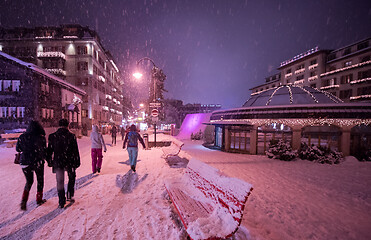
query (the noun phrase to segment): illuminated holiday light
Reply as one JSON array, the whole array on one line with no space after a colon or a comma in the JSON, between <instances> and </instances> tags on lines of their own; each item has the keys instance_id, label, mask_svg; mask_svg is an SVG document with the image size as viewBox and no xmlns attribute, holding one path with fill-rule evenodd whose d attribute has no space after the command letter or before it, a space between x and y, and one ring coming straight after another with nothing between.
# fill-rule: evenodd
<instances>
[{"instance_id":1,"label":"illuminated holiday light","mask_svg":"<svg viewBox=\"0 0 371 240\"><path fill-rule=\"evenodd\" d=\"M280 67L284 66L293 62L297 60L301 59L314 53L318 51L319 51L319 49L317 45L316 47L309 50L305 52L295 56L292 58L283 62L281 62Z\"/></svg>"},{"instance_id":2,"label":"illuminated holiday light","mask_svg":"<svg viewBox=\"0 0 371 240\"><path fill-rule=\"evenodd\" d=\"M339 85L328 85L330 86L326 86L319 88L322 90L335 88L339 88L341 86Z\"/></svg>"},{"instance_id":3,"label":"illuminated holiday light","mask_svg":"<svg viewBox=\"0 0 371 240\"><path fill-rule=\"evenodd\" d=\"M268 106L272 99L272 98L277 91L284 86L281 86L275 89L275 90L271 95L266 104Z\"/></svg>"},{"instance_id":4,"label":"illuminated holiday light","mask_svg":"<svg viewBox=\"0 0 371 240\"><path fill-rule=\"evenodd\" d=\"M303 69L296 70L295 73L295 74L299 74L303 72L305 72L305 68L301 68Z\"/></svg>"},{"instance_id":5,"label":"illuminated holiday light","mask_svg":"<svg viewBox=\"0 0 371 240\"><path fill-rule=\"evenodd\" d=\"M293 83L296 85L303 84L304 83L304 79L296 81Z\"/></svg>"},{"instance_id":6,"label":"illuminated holiday light","mask_svg":"<svg viewBox=\"0 0 371 240\"><path fill-rule=\"evenodd\" d=\"M363 78L365 79L360 79L351 81L350 84L354 84L363 83L371 80L371 78Z\"/></svg>"},{"instance_id":7,"label":"illuminated holiday light","mask_svg":"<svg viewBox=\"0 0 371 240\"><path fill-rule=\"evenodd\" d=\"M318 101L314 96L314 95L307 90L302 87L303 86L298 86L299 88L311 96L311 98L315 101L313 102L320 103Z\"/></svg>"},{"instance_id":8,"label":"illuminated holiday light","mask_svg":"<svg viewBox=\"0 0 371 240\"><path fill-rule=\"evenodd\" d=\"M316 90L324 94L333 101L337 103L341 103L344 101L342 100L341 99L326 91L322 91L322 90L316 88Z\"/></svg>"},{"instance_id":9,"label":"illuminated holiday light","mask_svg":"<svg viewBox=\"0 0 371 240\"><path fill-rule=\"evenodd\" d=\"M307 68L310 70L315 69L318 65L318 63L311 65Z\"/></svg>"},{"instance_id":10,"label":"illuminated holiday light","mask_svg":"<svg viewBox=\"0 0 371 240\"><path fill-rule=\"evenodd\" d=\"M371 95L360 95L358 96L350 97L350 100L364 99L368 99L371 98Z\"/></svg>"},{"instance_id":11,"label":"illuminated holiday light","mask_svg":"<svg viewBox=\"0 0 371 240\"><path fill-rule=\"evenodd\" d=\"M294 103L293 102L293 96L292 91L290 86L287 86L289 93L290 100L290 104Z\"/></svg>"},{"instance_id":12,"label":"illuminated holiday light","mask_svg":"<svg viewBox=\"0 0 371 240\"><path fill-rule=\"evenodd\" d=\"M242 123L248 125L258 126L275 124L283 124L290 127L297 126L302 126L300 127L309 126L322 126L329 125L327 126L333 125L341 127L349 127L363 125L371 125L371 119L340 119L318 118L308 118L306 119L236 119L214 120L210 120L210 123L220 123L221 121L224 123L236 123L240 124Z\"/></svg>"},{"instance_id":13,"label":"illuminated holiday light","mask_svg":"<svg viewBox=\"0 0 371 240\"><path fill-rule=\"evenodd\" d=\"M66 58L64 53L57 51L59 52L37 52L37 57L57 57L65 59Z\"/></svg>"},{"instance_id":14,"label":"illuminated holiday light","mask_svg":"<svg viewBox=\"0 0 371 240\"><path fill-rule=\"evenodd\" d=\"M66 76L66 71L62 69L44 69L51 73L55 75L62 75Z\"/></svg>"}]
</instances>

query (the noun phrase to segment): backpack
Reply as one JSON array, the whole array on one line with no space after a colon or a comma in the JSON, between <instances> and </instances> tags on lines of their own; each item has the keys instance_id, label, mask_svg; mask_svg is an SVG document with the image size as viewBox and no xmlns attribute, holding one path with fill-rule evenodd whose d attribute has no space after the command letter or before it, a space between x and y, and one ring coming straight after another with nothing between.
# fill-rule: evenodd
<instances>
[{"instance_id":1,"label":"backpack","mask_svg":"<svg viewBox=\"0 0 371 240\"><path fill-rule=\"evenodd\" d=\"M137 147L138 145L138 133L134 132L129 132L128 137L128 147Z\"/></svg>"}]
</instances>

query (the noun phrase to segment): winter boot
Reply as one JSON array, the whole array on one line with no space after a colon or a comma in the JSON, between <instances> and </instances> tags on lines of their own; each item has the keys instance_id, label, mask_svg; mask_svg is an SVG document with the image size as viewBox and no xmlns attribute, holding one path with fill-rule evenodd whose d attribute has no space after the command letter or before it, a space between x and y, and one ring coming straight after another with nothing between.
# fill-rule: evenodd
<instances>
[{"instance_id":1,"label":"winter boot","mask_svg":"<svg viewBox=\"0 0 371 240\"><path fill-rule=\"evenodd\" d=\"M27 201L29 196L29 192L28 190L24 190L22 197L21 203L20 206L21 210L27 211L25 210L27 210Z\"/></svg>"},{"instance_id":2,"label":"winter boot","mask_svg":"<svg viewBox=\"0 0 371 240\"><path fill-rule=\"evenodd\" d=\"M70 191L67 191L67 201L68 201L72 203L76 202L75 201L75 198L74 200L73 196Z\"/></svg>"},{"instance_id":3,"label":"winter boot","mask_svg":"<svg viewBox=\"0 0 371 240\"><path fill-rule=\"evenodd\" d=\"M36 197L36 203L39 205L41 205L46 202L46 199L43 199L43 192L37 192Z\"/></svg>"},{"instance_id":4,"label":"winter boot","mask_svg":"<svg viewBox=\"0 0 371 240\"><path fill-rule=\"evenodd\" d=\"M64 207L66 203L66 200L65 193L64 189L59 191L58 192L59 202L59 206L57 207L61 208L65 208Z\"/></svg>"}]
</instances>

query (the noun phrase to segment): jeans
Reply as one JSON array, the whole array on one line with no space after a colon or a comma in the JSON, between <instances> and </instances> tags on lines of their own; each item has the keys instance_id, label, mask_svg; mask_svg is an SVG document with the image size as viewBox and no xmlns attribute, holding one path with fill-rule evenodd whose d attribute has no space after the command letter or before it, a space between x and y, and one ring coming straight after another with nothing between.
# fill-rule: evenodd
<instances>
[{"instance_id":1,"label":"jeans","mask_svg":"<svg viewBox=\"0 0 371 240\"><path fill-rule=\"evenodd\" d=\"M136 147L127 147L127 150L129 155L129 159L130 165L135 167L137 162L138 150L138 148Z\"/></svg>"},{"instance_id":2,"label":"jeans","mask_svg":"<svg viewBox=\"0 0 371 240\"><path fill-rule=\"evenodd\" d=\"M59 204L62 205L64 205L66 203L66 199L64 185L65 171L67 170L58 168L56 169L55 170L56 174L57 188L59 200ZM67 195L70 199L71 198L74 196L74 187L75 183L76 175L75 169L68 169L67 172L68 178Z\"/></svg>"},{"instance_id":3,"label":"jeans","mask_svg":"<svg viewBox=\"0 0 371 240\"><path fill-rule=\"evenodd\" d=\"M103 155L102 154L102 149L100 148L93 148L91 149L92 165L92 171L95 173L98 167L99 170L100 169L102 164Z\"/></svg>"},{"instance_id":4,"label":"jeans","mask_svg":"<svg viewBox=\"0 0 371 240\"><path fill-rule=\"evenodd\" d=\"M30 191L34 181L34 176L33 172L35 172L37 180L37 192L43 192L44 182L44 164L43 164L39 166L33 166L35 167L29 166L25 168L22 168L22 170L24 174L26 179L26 183L24 189L28 191Z\"/></svg>"}]
</instances>

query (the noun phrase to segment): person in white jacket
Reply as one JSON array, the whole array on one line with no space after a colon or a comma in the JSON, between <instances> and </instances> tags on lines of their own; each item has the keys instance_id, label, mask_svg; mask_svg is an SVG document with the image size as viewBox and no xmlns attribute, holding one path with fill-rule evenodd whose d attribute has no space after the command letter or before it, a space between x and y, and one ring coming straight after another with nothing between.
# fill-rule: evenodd
<instances>
[{"instance_id":1,"label":"person in white jacket","mask_svg":"<svg viewBox=\"0 0 371 240\"><path fill-rule=\"evenodd\" d=\"M91 149L92 165L92 169L93 173L100 172L102 164L103 157L102 152L102 147L104 148L104 152L108 151L107 150L102 134L98 132L98 127L97 125L93 125L91 135L90 134L91 142Z\"/></svg>"}]
</instances>

